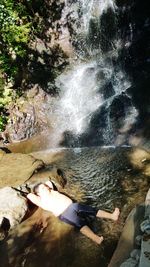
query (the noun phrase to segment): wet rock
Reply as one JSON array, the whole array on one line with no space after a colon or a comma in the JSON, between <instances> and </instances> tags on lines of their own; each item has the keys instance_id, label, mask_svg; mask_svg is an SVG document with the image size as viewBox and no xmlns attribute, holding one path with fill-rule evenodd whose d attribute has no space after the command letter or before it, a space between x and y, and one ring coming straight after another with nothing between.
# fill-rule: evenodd
<instances>
[{"instance_id":1,"label":"wet rock","mask_svg":"<svg viewBox=\"0 0 150 267\"><path fill-rule=\"evenodd\" d=\"M11 153L7 154L3 151L0 150L1 163L0 166L0 187L11 186L16 186L22 184L31 177L33 173L44 166L44 164L42 161L42 160L35 159L33 156L25 154L17 153Z\"/></svg>"}]
</instances>

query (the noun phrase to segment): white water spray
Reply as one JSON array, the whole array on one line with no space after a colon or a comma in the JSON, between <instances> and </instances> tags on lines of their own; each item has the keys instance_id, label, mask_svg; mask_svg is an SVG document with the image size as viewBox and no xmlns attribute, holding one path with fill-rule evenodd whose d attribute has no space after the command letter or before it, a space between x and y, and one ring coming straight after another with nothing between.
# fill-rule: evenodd
<instances>
[{"instance_id":1,"label":"white water spray","mask_svg":"<svg viewBox=\"0 0 150 267\"><path fill-rule=\"evenodd\" d=\"M76 134L80 134L84 132L87 126L90 121L92 115L100 106L103 102L103 97L98 91L99 88L96 81L97 67L95 62L86 64L82 64L76 67L72 70L65 74L63 74L57 79L56 83L58 87L61 87L61 97L57 104L55 108L55 112L59 113L59 118L57 118L57 123L61 124L62 130L67 130L72 131Z\"/></svg>"},{"instance_id":2,"label":"white water spray","mask_svg":"<svg viewBox=\"0 0 150 267\"><path fill-rule=\"evenodd\" d=\"M103 13L107 12L108 8L110 8L115 12L117 9L117 7L114 0L80 0L81 6L82 6L83 14L83 20L84 30L87 31L88 31L90 18L91 19L97 17L97 18L101 16Z\"/></svg>"},{"instance_id":3,"label":"white water spray","mask_svg":"<svg viewBox=\"0 0 150 267\"><path fill-rule=\"evenodd\" d=\"M113 42L114 44L108 52L104 54L101 50L96 59L87 60L85 63L80 63L62 74L56 79L56 85L60 90L60 97L57 102L52 108L53 120L51 124L56 134L56 138L60 140L65 132L68 132L78 137L87 132L91 126L90 124L93 117L96 113L100 114L101 108L104 107L106 113L104 117L106 126L100 129L100 134L103 138L104 144L115 144L114 133L114 127L110 118L110 114L111 106L115 98L121 97L124 93L128 99L130 97L127 92L127 90L131 85L124 71L118 66L114 66L113 59L117 60L118 56L118 52L121 48L115 45L120 43L117 37ZM110 8L111 8L115 14L117 8L114 0L102 0L98 1L90 0L79 0L82 11L82 17L84 32L88 33L90 19L94 17L99 17ZM132 105L132 99L128 107L124 106L125 111L124 120L119 134L125 135L135 122L138 115L137 109ZM108 88L107 84L111 84L111 92L104 92L110 88Z\"/></svg>"}]
</instances>

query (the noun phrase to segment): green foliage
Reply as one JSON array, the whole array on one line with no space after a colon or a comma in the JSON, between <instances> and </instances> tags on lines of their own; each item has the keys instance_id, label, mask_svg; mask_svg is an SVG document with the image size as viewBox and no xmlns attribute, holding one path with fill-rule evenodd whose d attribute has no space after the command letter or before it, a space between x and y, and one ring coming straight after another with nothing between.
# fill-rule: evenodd
<instances>
[{"instance_id":1,"label":"green foliage","mask_svg":"<svg viewBox=\"0 0 150 267\"><path fill-rule=\"evenodd\" d=\"M12 102L14 97L14 93L12 89L6 88L2 88L4 87L0 88L0 112L1 110L0 119L0 131L3 131L5 128L6 123L7 123L8 118L7 109L8 105Z\"/></svg>"},{"instance_id":2,"label":"green foliage","mask_svg":"<svg viewBox=\"0 0 150 267\"><path fill-rule=\"evenodd\" d=\"M0 99L2 97L4 88L4 81L2 77L1 72L0 73Z\"/></svg>"},{"instance_id":3,"label":"green foliage","mask_svg":"<svg viewBox=\"0 0 150 267\"><path fill-rule=\"evenodd\" d=\"M14 0L0 0L2 1L0 5L0 18L1 36L2 38L4 43L8 46L15 48L14 46L18 43L26 43L29 41L31 28L31 23L27 21L27 17L22 14L25 13L25 6L21 5L21 3L17 3L19 4L17 5L14 4Z\"/></svg>"},{"instance_id":4,"label":"green foliage","mask_svg":"<svg viewBox=\"0 0 150 267\"><path fill-rule=\"evenodd\" d=\"M28 14L27 15L26 7L23 3L23 1L5 0L1 0L0 5L0 29L1 27L0 36L1 41L0 46L0 61L1 69L6 73L9 78L14 79L15 75L17 74L18 68L17 63L15 64L19 58L24 58L26 54L26 48L30 39L30 36L32 28L32 23L30 22L30 18Z\"/></svg>"},{"instance_id":5,"label":"green foliage","mask_svg":"<svg viewBox=\"0 0 150 267\"><path fill-rule=\"evenodd\" d=\"M4 131L5 130L5 126L7 122L7 117L4 115L0 115L0 131Z\"/></svg>"},{"instance_id":6,"label":"green foliage","mask_svg":"<svg viewBox=\"0 0 150 267\"><path fill-rule=\"evenodd\" d=\"M5 85L3 77L1 71L0 72L0 131L4 131L5 127L6 124L8 119L7 116L8 115L7 112L7 107L12 101L14 97L14 93L12 89L6 88Z\"/></svg>"},{"instance_id":7,"label":"green foliage","mask_svg":"<svg viewBox=\"0 0 150 267\"><path fill-rule=\"evenodd\" d=\"M15 61L14 63L11 58L7 53L2 53L4 54L0 54L0 59L1 69L5 74L6 72L7 76L11 79L9 80L13 80L13 79L16 75L18 72L18 67L16 63L15 65Z\"/></svg>"},{"instance_id":8,"label":"green foliage","mask_svg":"<svg viewBox=\"0 0 150 267\"><path fill-rule=\"evenodd\" d=\"M17 43L27 43L29 39L30 27L30 23L26 23L25 25L19 25L12 24L8 23L10 24L6 24L2 34L3 40L5 42L9 45L13 47L14 44L17 45ZM17 52L17 51L14 46L15 51Z\"/></svg>"},{"instance_id":9,"label":"green foliage","mask_svg":"<svg viewBox=\"0 0 150 267\"><path fill-rule=\"evenodd\" d=\"M12 89L6 88L4 88L3 91L0 92L0 109L5 108L10 102L11 104L11 102L13 98L13 93Z\"/></svg>"}]
</instances>

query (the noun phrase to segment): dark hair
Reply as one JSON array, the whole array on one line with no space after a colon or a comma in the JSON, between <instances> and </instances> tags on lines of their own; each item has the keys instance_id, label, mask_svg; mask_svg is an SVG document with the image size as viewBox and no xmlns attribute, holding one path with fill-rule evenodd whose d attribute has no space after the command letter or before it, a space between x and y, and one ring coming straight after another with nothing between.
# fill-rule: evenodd
<instances>
[{"instance_id":1,"label":"dark hair","mask_svg":"<svg viewBox=\"0 0 150 267\"><path fill-rule=\"evenodd\" d=\"M61 169L58 168L57 171L57 173L60 177L61 175L62 180L61 181L61 186L64 188L67 182L67 180L64 173Z\"/></svg>"}]
</instances>

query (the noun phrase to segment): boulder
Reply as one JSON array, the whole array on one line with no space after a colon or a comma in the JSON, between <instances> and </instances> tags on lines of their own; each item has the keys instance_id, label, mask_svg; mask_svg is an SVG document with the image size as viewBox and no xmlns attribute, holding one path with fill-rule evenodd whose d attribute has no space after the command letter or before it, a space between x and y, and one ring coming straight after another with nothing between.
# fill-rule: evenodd
<instances>
[{"instance_id":1,"label":"boulder","mask_svg":"<svg viewBox=\"0 0 150 267\"><path fill-rule=\"evenodd\" d=\"M16 190L11 188L12 187L5 187L1 189L0 190L0 240L4 239L6 235L6 234L9 230L10 229L17 225L21 222L27 211L28 207L26 198L25 198L19 194Z\"/></svg>"},{"instance_id":2,"label":"boulder","mask_svg":"<svg viewBox=\"0 0 150 267\"><path fill-rule=\"evenodd\" d=\"M44 164L42 160L35 159L33 156L25 154L19 153L12 153L6 154L4 151L0 150L0 187L11 186L17 186L24 183L27 180L31 177L33 173L44 166Z\"/></svg>"},{"instance_id":3,"label":"boulder","mask_svg":"<svg viewBox=\"0 0 150 267\"><path fill-rule=\"evenodd\" d=\"M139 267L149 267L150 265L150 188L149 190L146 197L145 204L145 216L144 220L141 224L141 230L143 234L143 236L141 244L141 252L139 264Z\"/></svg>"},{"instance_id":4,"label":"boulder","mask_svg":"<svg viewBox=\"0 0 150 267\"><path fill-rule=\"evenodd\" d=\"M145 203L141 205L136 207L129 215L128 217L121 236L116 250L113 256L109 265L109 267L137 267L135 266L144 267L149 267L150 265L150 188L149 190L146 197Z\"/></svg>"},{"instance_id":5,"label":"boulder","mask_svg":"<svg viewBox=\"0 0 150 267\"><path fill-rule=\"evenodd\" d=\"M140 227L140 223L141 223L144 216L145 208L144 203L140 205L136 206L130 213L126 220L125 224L115 252L108 266L109 267L136 267L139 261L140 256L138 255L140 254L139 250L141 244L141 240L140 235L141 234ZM136 238L137 236L140 241L138 242ZM135 247L139 248L135 250Z\"/></svg>"}]
</instances>

